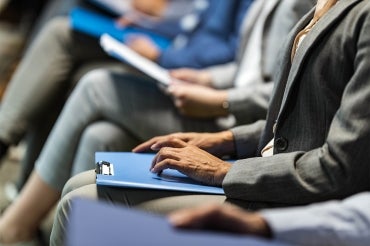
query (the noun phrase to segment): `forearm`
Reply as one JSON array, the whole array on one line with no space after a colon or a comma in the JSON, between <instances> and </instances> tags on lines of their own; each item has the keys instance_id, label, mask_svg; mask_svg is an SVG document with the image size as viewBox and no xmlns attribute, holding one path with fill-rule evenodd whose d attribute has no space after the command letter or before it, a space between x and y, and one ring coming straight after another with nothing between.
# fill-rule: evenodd
<instances>
[{"instance_id":1,"label":"forearm","mask_svg":"<svg viewBox=\"0 0 370 246\"><path fill-rule=\"evenodd\" d=\"M230 62L230 63L208 67L206 70L210 75L212 82L212 86L215 88L219 89L223 89L230 88L234 86L234 80L236 72L238 68L238 66L236 62Z\"/></svg>"},{"instance_id":2,"label":"forearm","mask_svg":"<svg viewBox=\"0 0 370 246\"><path fill-rule=\"evenodd\" d=\"M339 159L326 144L322 148L318 148L307 152L300 151L283 154L279 154L269 157L260 157L241 160L235 162L223 181L223 187L226 195L230 198L259 202L266 202L284 204L297 205L323 201L331 199L342 199L352 194L368 189L368 178L369 168L365 160L361 159L360 156L351 156L353 161L346 163Z\"/></svg>"}]
</instances>

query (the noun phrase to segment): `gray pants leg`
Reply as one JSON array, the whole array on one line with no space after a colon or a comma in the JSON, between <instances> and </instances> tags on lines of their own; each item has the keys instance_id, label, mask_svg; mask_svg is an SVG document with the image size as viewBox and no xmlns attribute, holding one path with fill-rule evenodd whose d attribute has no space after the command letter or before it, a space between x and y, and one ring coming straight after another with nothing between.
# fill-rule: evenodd
<instances>
[{"instance_id":1,"label":"gray pants leg","mask_svg":"<svg viewBox=\"0 0 370 246\"><path fill-rule=\"evenodd\" d=\"M74 208L71 207L72 201L76 197L92 199L103 199L107 201L129 207L133 207L155 213L166 214L175 210L183 208L187 208L210 202L217 203L224 203L226 198L221 195L199 195L191 193L181 192L153 190L116 188L99 186L95 185L95 175L94 171L86 171L74 177L68 181L63 191L62 199L58 205L54 220L51 236L50 245L63 245L65 231L68 224L68 217L69 211Z\"/></svg>"},{"instance_id":2,"label":"gray pants leg","mask_svg":"<svg viewBox=\"0 0 370 246\"><path fill-rule=\"evenodd\" d=\"M53 20L45 26L27 51L11 80L8 86L3 99L0 111L0 139L6 143L11 144L17 143L23 136L27 130L30 124L37 124L42 121L48 114L54 110L54 106L58 101L63 100L72 86L70 78L74 70L80 65L84 63L99 59L109 59L99 46L98 41L96 40L72 31L69 24L68 18L64 18L60 17Z\"/></svg>"},{"instance_id":3,"label":"gray pants leg","mask_svg":"<svg viewBox=\"0 0 370 246\"><path fill-rule=\"evenodd\" d=\"M170 97L163 93L152 80L135 75L118 73L107 70L95 70L84 76L70 96L61 113L36 163L36 170L45 182L60 191L71 175L71 169L76 165L87 165L83 163L74 163L76 151L81 146L80 139L85 129L90 125L98 121L110 122L120 127L126 136L125 140L128 148L122 148L121 151L130 151L133 145L158 135L182 131L219 131L218 127L213 120L197 120L181 116L177 111ZM91 156L98 149L87 154Z\"/></svg>"}]
</instances>

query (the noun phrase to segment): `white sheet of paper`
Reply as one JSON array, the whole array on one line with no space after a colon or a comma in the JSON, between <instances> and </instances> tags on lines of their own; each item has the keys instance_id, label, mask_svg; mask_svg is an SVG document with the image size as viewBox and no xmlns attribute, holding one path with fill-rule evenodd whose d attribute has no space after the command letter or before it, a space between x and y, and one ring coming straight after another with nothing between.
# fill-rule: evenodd
<instances>
[{"instance_id":1,"label":"white sheet of paper","mask_svg":"<svg viewBox=\"0 0 370 246\"><path fill-rule=\"evenodd\" d=\"M117 14L122 15L128 11L131 10L131 0L89 0L92 2L104 7L105 8Z\"/></svg>"},{"instance_id":2,"label":"white sheet of paper","mask_svg":"<svg viewBox=\"0 0 370 246\"><path fill-rule=\"evenodd\" d=\"M142 72L153 78L162 84L168 86L171 80L170 76L167 70L161 67L157 64L146 58L142 56L124 44L107 34L103 34L100 39L100 43L102 47L107 53L116 58L128 63L136 68Z\"/></svg>"}]
</instances>

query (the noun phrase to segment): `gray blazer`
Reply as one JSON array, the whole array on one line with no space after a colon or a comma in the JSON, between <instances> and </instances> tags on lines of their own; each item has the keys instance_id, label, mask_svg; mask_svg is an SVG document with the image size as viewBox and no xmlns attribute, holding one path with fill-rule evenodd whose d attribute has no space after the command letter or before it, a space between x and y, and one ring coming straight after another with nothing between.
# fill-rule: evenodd
<instances>
[{"instance_id":1,"label":"gray blazer","mask_svg":"<svg viewBox=\"0 0 370 246\"><path fill-rule=\"evenodd\" d=\"M292 43L297 32L303 29L313 16L313 10L297 24L285 46L280 68L276 76L276 85L269 109L267 119L248 126L233 129L238 157L250 157L235 163L225 178L223 185L226 195L231 198L253 201L293 204L303 204L336 198L343 198L351 194L370 189L370 108L368 104L370 100L370 0L341 0L322 18L306 37L299 48L293 61L290 59ZM261 149L274 137L274 157L259 157Z\"/></svg>"},{"instance_id":2,"label":"gray blazer","mask_svg":"<svg viewBox=\"0 0 370 246\"><path fill-rule=\"evenodd\" d=\"M232 63L216 66L209 69L215 82L214 85L217 88L229 88L228 93L228 98L230 106L230 113L235 117L237 125L250 123L265 118L269 102L273 87L273 83L272 79L277 60L278 53L286 37L292 28L299 20L304 15L314 6L317 0L256 0L250 9L242 25L240 47L239 47L236 61ZM253 54L246 54L245 52L249 46L253 47L261 56L261 62L258 69L259 77L258 81L254 81L253 85L244 87L235 87L234 84L240 74L241 65L243 59L256 59ZM265 1L274 1L266 19L263 23L263 34L260 47L250 39L251 34L256 23L260 21L260 16L261 8L265 8Z\"/></svg>"}]
</instances>

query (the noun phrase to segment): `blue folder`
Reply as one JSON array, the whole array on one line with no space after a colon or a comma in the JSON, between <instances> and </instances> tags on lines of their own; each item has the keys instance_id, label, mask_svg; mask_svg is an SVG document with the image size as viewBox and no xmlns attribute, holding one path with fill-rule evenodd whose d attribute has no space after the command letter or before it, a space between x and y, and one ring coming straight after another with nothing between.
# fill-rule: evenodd
<instances>
[{"instance_id":1,"label":"blue folder","mask_svg":"<svg viewBox=\"0 0 370 246\"><path fill-rule=\"evenodd\" d=\"M154 154L148 153L116 152L97 152L95 155L96 162L104 161L109 163L113 166L112 170L108 168L101 174L96 174L96 181L97 185L104 185L131 188L154 189L179 191L199 193L216 194L224 194L222 187L217 187L205 185L186 176L175 170L167 169L163 171L161 175L154 174L149 171Z\"/></svg>"},{"instance_id":2,"label":"blue folder","mask_svg":"<svg viewBox=\"0 0 370 246\"><path fill-rule=\"evenodd\" d=\"M284 246L281 243L259 239L252 237L238 235L220 232L185 230L174 229L165 218L145 212L111 205L103 202L78 199L72 201L72 208L69 223L67 226L66 241L66 246L76 246L87 245L91 246L104 245L131 245L190 246L203 246L207 245L218 246L269 246L273 245L278 246Z\"/></svg>"},{"instance_id":3,"label":"blue folder","mask_svg":"<svg viewBox=\"0 0 370 246\"><path fill-rule=\"evenodd\" d=\"M113 18L109 17L103 15L80 7L77 7L71 10L70 15L71 26L74 30L82 32L86 34L94 37L99 38L102 34L107 33L111 36L120 41L125 42L129 35L138 34L142 34L148 36L158 47L162 49L166 49L172 42L167 38L150 31L141 28L129 27L121 28L117 27Z\"/></svg>"}]
</instances>

